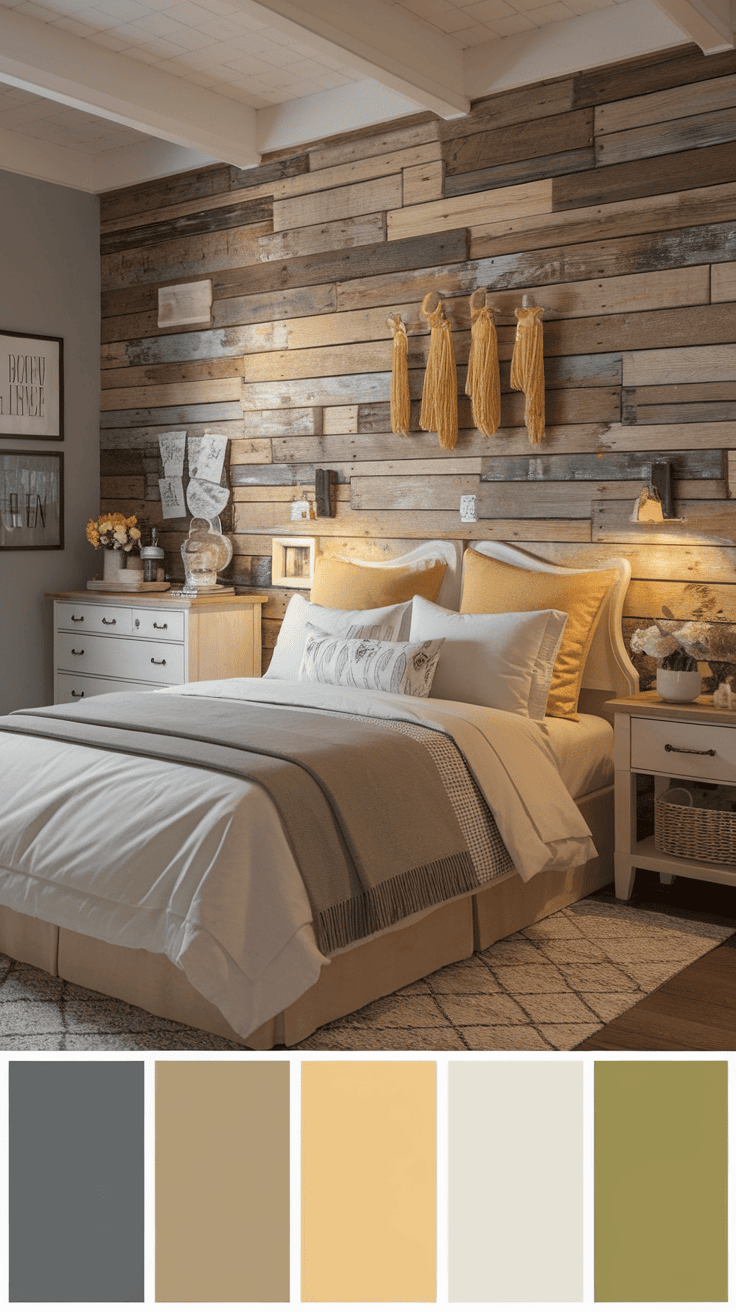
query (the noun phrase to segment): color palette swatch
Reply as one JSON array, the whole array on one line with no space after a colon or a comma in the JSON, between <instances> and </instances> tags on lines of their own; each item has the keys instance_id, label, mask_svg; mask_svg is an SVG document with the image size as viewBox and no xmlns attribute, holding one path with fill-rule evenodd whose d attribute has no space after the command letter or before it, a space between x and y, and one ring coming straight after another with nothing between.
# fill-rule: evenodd
<instances>
[{"instance_id":1,"label":"color palette swatch","mask_svg":"<svg viewBox=\"0 0 736 1312\"><path fill-rule=\"evenodd\" d=\"M577 1302L583 1298L583 1062L449 1062L449 1302Z\"/></svg>"},{"instance_id":2,"label":"color palette swatch","mask_svg":"<svg viewBox=\"0 0 736 1312\"><path fill-rule=\"evenodd\" d=\"M302 1128L302 1300L309 1302L434 1302L436 1297L436 1063L430 1062L384 1061L303 1062L301 1070Z\"/></svg>"},{"instance_id":3,"label":"color palette swatch","mask_svg":"<svg viewBox=\"0 0 736 1312\"><path fill-rule=\"evenodd\" d=\"M144 1069L142 1061L31 1061L9 1063L9 1289L11 1302L142 1302L144 1294Z\"/></svg>"},{"instance_id":4,"label":"color palette swatch","mask_svg":"<svg viewBox=\"0 0 736 1312\"><path fill-rule=\"evenodd\" d=\"M727 1062L716 1061L614 1061L595 1063L595 1299L600 1302L699 1302L728 1300L727 1226Z\"/></svg>"},{"instance_id":5,"label":"color palette swatch","mask_svg":"<svg viewBox=\"0 0 736 1312\"><path fill-rule=\"evenodd\" d=\"M289 1090L289 1062L159 1061L156 1066L156 1298L158 1302L288 1302L290 1289Z\"/></svg>"}]
</instances>

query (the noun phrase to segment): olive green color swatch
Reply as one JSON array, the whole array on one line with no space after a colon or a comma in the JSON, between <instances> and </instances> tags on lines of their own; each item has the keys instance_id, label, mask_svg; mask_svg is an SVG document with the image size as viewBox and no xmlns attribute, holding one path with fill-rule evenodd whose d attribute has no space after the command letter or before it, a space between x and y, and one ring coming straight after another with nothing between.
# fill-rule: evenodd
<instances>
[{"instance_id":1,"label":"olive green color swatch","mask_svg":"<svg viewBox=\"0 0 736 1312\"><path fill-rule=\"evenodd\" d=\"M600 1302L712 1302L728 1300L727 1229L727 1063L723 1061L628 1061L595 1062L595 1299Z\"/></svg>"}]
</instances>

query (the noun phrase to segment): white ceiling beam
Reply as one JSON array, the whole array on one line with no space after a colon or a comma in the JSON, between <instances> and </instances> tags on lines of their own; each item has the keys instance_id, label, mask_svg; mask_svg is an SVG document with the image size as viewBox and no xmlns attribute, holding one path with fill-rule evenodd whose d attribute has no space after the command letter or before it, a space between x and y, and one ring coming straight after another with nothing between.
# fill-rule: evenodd
<instances>
[{"instance_id":1,"label":"white ceiling beam","mask_svg":"<svg viewBox=\"0 0 736 1312\"><path fill-rule=\"evenodd\" d=\"M255 110L142 63L2 6L0 10L0 80L152 135L242 168L260 162L255 146Z\"/></svg>"},{"instance_id":2,"label":"white ceiling beam","mask_svg":"<svg viewBox=\"0 0 736 1312\"><path fill-rule=\"evenodd\" d=\"M93 156L93 190L97 193L135 185L199 168L218 162L215 158L162 140L151 139L139 143L123 146Z\"/></svg>"},{"instance_id":3,"label":"white ceiling beam","mask_svg":"<svg viewBox=\"0 0 736 1312\"><path fill-rule=\"evenodd\" d=\"M405 10L378 0L258 0L258 7L268 14L280 30L299 34L313 48L317 60L321 51L355 70L356 78L373 80L409 99L419 108L428 109L447 119L469 112L469 102L464 83L462 50L459 43L420 22Z\"/></svg>"},{"instance_id":4,"label":"white ceiling beam","mask_svg":"<svg viewBox=\"0 0 736 1312\"><path fill-rule=\"evenodd\" d=\"M663 13L652 0L628 0L628 2L468 49L465 53L465 86L472 99L491 95L496 92L530 84L681 46L688 40L679 25Z\"/></svg>"},{"instance_id":5,"label":"white ceiling beam","mask_svg":"<svg viewBox=\"0 0 736 1312\"><path fill-rule=\"evenodd\" d=\"M258 110L257 115L257 147L264 154L305 144L338 134L376 125L416 113L417 104L372 80L363 80Z\"/></svg>"},{"instance_id":6,"label":"white ceiling beam","mask_svg":"<svg viewBox=\"0 0 736 1312\"><path fill-rule=\"evenodd\" d=\"M44 181L88 192L94 192L94 162L91 156L75 149L61 146L26 135L19 131L0 130L0 170L5 170Z\"/></svg>"},{"instance_id":7,"label":"white ceiling beam","mask_svg":"<svg viewBox=\"0 0 736 1312\"><path fill-rule=\"evenodd\" d=\"M731 0L654 0L658 7L676 23L691 40L697 43L705 55L734 48L734 19Z\"/></svg>"}]
</instances>

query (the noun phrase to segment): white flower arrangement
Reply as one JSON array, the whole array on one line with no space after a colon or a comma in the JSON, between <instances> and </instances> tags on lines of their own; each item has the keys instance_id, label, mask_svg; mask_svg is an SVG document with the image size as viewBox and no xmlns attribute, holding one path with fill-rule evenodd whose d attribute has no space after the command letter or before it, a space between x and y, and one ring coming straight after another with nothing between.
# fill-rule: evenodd
<instances>
[{"instance_id":1,"label":"white flower arrangement","mask_svg":"<svg viewBox=\"0 0 736 1312\"><path fill-rule=\"evenodd\" d=\"M647 655L657 660L663 669L680 670L696 670L699 662L707 662L710 667L714 689L726 677L732 677L736 664L736 627L728 624L693 621L681 622L674 619L671 612L663 608L666 619L656 620L648 628L636 630L631 638L631 652Z\"/></svg>"}]
</instances>

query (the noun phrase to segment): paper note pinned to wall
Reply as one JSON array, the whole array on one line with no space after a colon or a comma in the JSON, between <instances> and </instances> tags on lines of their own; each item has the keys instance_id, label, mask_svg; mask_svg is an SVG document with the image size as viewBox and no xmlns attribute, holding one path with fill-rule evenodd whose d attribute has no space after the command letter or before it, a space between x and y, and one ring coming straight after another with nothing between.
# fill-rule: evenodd
<instances>
[{"instance_id":1,"label":"paper note pinned to wall","mask_svg":"<svg viewBox=\"0 0 736 1312\"><path fill-rule=\"evenodd\" d=\"M165 478L183 477L184 469L184 459L186 439L186 430L158 434L158 439L164 471Z\"/></svg>"},{"instance_id":2,"label":"paper note pinned to wall","mask_svg":"<svg viewBox=\"0 0 736 1312\"><path fill-rule=\"evenodd\" d=\"M214 483L193 477L188 484L186 497L188 509L193 516L200 517L209 521L220 514L225 507L229 499L229 490L218 483Z\"/></svg>"},{"instance_id":3,"label":"paper note pinned to wall","mask_svg":"<svg viewBox=\"0 0 736 1312\"><path fill-rule=\"evenodd\" d=\"M222 472L228 439L227 437L212 433L206 433L201 436L189 436L189 472L191 477L201 479L214 484L219 484Z\"/></svg>"},{"instance_id":4,"label":"paper note pinned to wall","mask_svg":"<svg viewBox=\"0 0 736 1312\"><path fill-rule=\"evenodd\" d=\"M186 515L186 508L182 477L175 477L163 478L158 480L161 497L162 509L162 515L164 519L178 518Z\"/></svg>"},{"instance_id":5,"label":"paper note pinned to wall","mask_svg":"<svg viewBox=\"0 0 736 1312\"><path fill-rule=\"evenodd\" d=\"M158 288L158 327L164 327L191 324L203 324L211 322L212 310L212 283L209 279L190 283Z\"/></svg>"}]
</instances>

